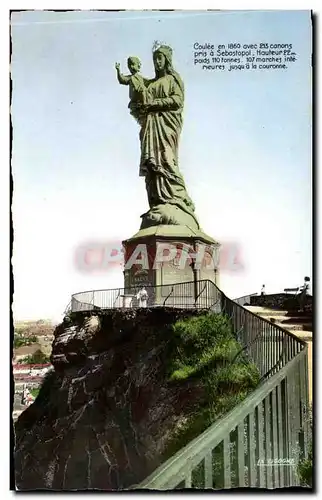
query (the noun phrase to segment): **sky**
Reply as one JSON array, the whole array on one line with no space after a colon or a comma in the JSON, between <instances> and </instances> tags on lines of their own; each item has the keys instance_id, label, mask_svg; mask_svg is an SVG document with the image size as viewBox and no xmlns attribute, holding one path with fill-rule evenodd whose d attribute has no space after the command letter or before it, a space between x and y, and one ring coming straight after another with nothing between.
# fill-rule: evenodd
<instances>
[{"instance_id":1,"label":"sky","mask_svg":"<svg viewBox=\"0 0 322 500\"><path fill-rule=\"evenodd\" d=\"M203 230L221 243L232 242L238 246L243 265L242 270L221 270L220 287L231 298L259 291L264 282L267 294L302 284L304 276L312 276L312 215L311 20L309 11L183 12L135 12L111 13L90 11L70 12L31 11L12 13L12 169L14 188L12 205L14 233L13 251L14 289L13 311L16 320L47 318L59 320L72 294L80 291L124 286L121 268L94 274L81 272L74 263L77 247L91 241L117 241L129 238L139 230L140 216L148 207L144 179L139 177L139 127L128 112L128 89L118 84L115 71L117 61L125 73L128 55L138 55L142 60L142 74L153 77L152 46L156 39L173 46L174 66L184 80L185 88L184 123L180 143L179 163ZM206 72L193 64L194 42L219 44L238 43L292 43L298 59L286 70L246 72Z\"/></svg>"}]
</instances>

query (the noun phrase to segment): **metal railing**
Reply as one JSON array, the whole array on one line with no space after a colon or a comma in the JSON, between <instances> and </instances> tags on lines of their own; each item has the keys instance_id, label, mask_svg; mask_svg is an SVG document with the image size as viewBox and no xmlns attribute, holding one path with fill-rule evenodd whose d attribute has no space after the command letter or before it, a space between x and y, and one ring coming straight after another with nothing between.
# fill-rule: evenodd
<instances>
[{"instance_id":1,"label":"metal railing","mask_svg":"<svg viewBox=\"0 0 322 500\"><path fill-rule=\"evenodd\" d=\"M262 379L268 378L282 368L300 352L307 344L288 331L253 313L228 298L222 292L221 303L221 312L229 316L232 322L233 330L236 334L238 339L249 359L255 363L260 373Z\"/></svg>"},{"instance_id":2,"label":"metal railing","mask_svg":"<svg viewBox=\"0 0 322 500\"><path fill-rule=\"evenodd\" d=\"M245 353L257 366L262 378L267 378L284 366L302 349L305 344L295 336L286 330L251 312L226 296L212 281L206 280L195 282L188 282L165 285L144 287L148 293L148 308L164 306L168 307L185 308L207 309L213 312L226 314L232 321L233 330ZM71 312L103 310L128 307L139 308L139 301L135 298L141 287L133 287L104 290L95 290L83 292L72 295L71 302Z\"/></svg>"},{"instance_id":3,"label":"metal railing","mask_svg":"<svg viewBox=\"0 0 322 500\"><path fill-rule=\"evenodd\" d=\"M249 486L264 488L272 488L298 485L297 467L300 457L307 456L308 424L308 382L307 349L306 344L288 331L249 311L228 297L212 283L204 287L203 281L198 283L199 292L207 290L204 301L212 311L225 314L231 319L233 329L242 347L241 351L259 368L262 384L242 403L176 454L137 487L141 489L209 488L216 489Z\"/></svg>"},{"instance_id":4,"label":"metal railing","mask_svg":"<svg viewBox=\"0 0 322 500\"><path fill-rule=\"evenodd\" d=\"M249 311L228 297L211 281L205 280L152 287L145 286L149 296L148 307L165 306L187 308L205 308L212 312L225 314L231 319L233 331L242 347L239 354L243 354L258 367L262 382L256 390L226 416L218 421L162 465L136 488L143 489L203 488L228 488L236 486L252 486L272 488L298 485L297 466L300 456L307 456L308 419L308 377L306 344L288 331ZM89 311L119 307L138 307L135 297L141 287L83 292L72 296L71 311Z\"/></svg>"},{"instance_id":5,"label":"metal railing","mask_svg":"<svg viewBox=\"0 0 322 500\"><path fill-rule=\"evenodd\" d=\"M210 280L196 281L154 286L145 286L148 296L147 307L158 307L163 306L181 308L209 308L213 306L220 297L220 291ZM102 290L94 290L77 293L71 296L70 310L73 312L80 311L92 311L98 309L125 308L138 308L140 305L137 295L141 287L141 286Z\"/></svg>"},{"instance_id":6,"label":"metal railing","mask_svg":"<svg viewBox=\"0 0 322 500\"><path fill-rule=\"evenodd\" d=\"M132 489L152 489L163 490L189 488L208 488L219 489L237 487L279 488L299 485L297 470L299 459L307 456L308 439L307 384L307 348L305 347L292 360L277 373L259 387L232 411L211 426L205 431L163 464L146 479Z\"/></svg>"}]
</instances>

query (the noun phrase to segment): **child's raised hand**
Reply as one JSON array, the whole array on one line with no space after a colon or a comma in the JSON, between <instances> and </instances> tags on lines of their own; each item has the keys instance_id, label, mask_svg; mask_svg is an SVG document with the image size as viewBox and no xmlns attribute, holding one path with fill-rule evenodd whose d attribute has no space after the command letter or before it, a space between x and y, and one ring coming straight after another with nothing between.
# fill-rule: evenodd
<instances>
[{"instance_id":1,"label":"child's raised hand","mask_svg":"<svg viewBox=\"0 0 322 500\"><path fill-rule=\"evenodd\" d=\"M115 63L115 67L118 71L120 68L120 64L119 63Z\"/></svg>"}]
</instances>

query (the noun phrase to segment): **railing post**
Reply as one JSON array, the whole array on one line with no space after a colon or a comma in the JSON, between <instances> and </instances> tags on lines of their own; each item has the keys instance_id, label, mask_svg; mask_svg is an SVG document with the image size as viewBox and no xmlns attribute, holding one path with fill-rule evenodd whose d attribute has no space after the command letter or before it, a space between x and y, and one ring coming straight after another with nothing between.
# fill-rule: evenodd
<instances>
[{"instance_id":1,"label":"railing post","mask_svg":"<svg viewBox=\"0 0 322 500\"><path fill-rule=\"evenodd\" d=\"M273 470L273 487L278 487L279 485L278 469L277 460L279 459L278 446L277 423L277 398L276 389L273 390L270 396L271 398L271 432L272 448Z\"/></svg>"},{"instance_id":2,"label":"railing post","mask_svg":"<svg viewBox=\"0 0 322 500\"><path fill-rule=\"evenodd\" d=\"M286 432L286 458L288 461L291 457L292 443L292 431L291 427L292 423L291 410L292 412L291 406L290 383L290 378L289 373L285 380L285 410ZM287 486L292 486L292 472L290 466L285 466L286 470Z\"/></svg>"},{"instance_id":3,"label":"railing post","mask_svg":"<svg viewBox=\"0 0 322 500\"><path fill-rule=\"evenodd\" d=\"M213 488L213 472L212 455L212 451L209 451L205 457L204 469L205 471L205 485L204 483L205 488Z\"/></svg>"},{"instance_id":4,"label":"railing post","mask_svg":"<svg viewBox=\"0 0 322 500\"><path fill-rule=\"evenodd\" d=\"M238 425L237 430L237 462L238 482L238 486L240 487L244 487L245 485L245 460L244 439L244 421Z\"/></svg>"},{"instance_id":5,"label":"railing post","mask_svg":"<svg viewBox=\"0 0 322 500\"><path fill-rule=\"evenodd\" d=\"M191 488L191 470L190 470L186 473L184 481L185 485L184 484L185 488Z\"/></svg>"},{"instance_id":6,"label":"railing post","mask_svg":"<svg viewBox=\"0 0 322 500\"><path fill-rule=\"evenodd\" d=\"M265 433L265 452L266 470L267 484L267 488L272 488L272 467L271 444L271 427L270 422L271 418L270 397L269 394L264 400L264 411Z\"/></svg>"},{"instance_id":7,"label":"railing post","mask_svg":"<svg viewBox=\"0 0 322 500\"><path fill-rule=\"evenodd\" d=\"M296 419L296 411L297 413L296 403L295 376L296 378L295 370L292 370L287 378L288 382L288 386L289 398L288 396L289 408L290 432L289 454L290 464L289 468L290 470L290 480L292 486L297 484L297 475L293 462L296 457L297 438Z\"/></svg>"},{"instance_id":8,"label":"railing post","mask_svg":"<svg viewBox=\"0 0 322 500\"><path fill-rule=\"evenodd\" d=\"M230 459L231 461L230 452L230 441L229 436L226 436L223 441L223 459L224 479L224 488L230 488L231 486L231 474Z\"/></svg>"},{"instance_id":9,"label":"railing post","mask_svg":"<svg viewBox=\"0 0 322 500\"><path fill-rule=\"evenodd\" d=\"M256 487L256 475L257 477L256 471L257 465L255 462L255 446L254 431L255 433L254 424L254 413L252 412L248 415L247 422L247 455L248 461L247 459L248 475L248 487Z\"/></svg>"},{"instance_id":10,"label":"railing post","mask_svg":"<svg viewBox=\"0 0 322 500\"><path fill-rule=\"evenodd\" d=\"M264 467L262 463L264 456L264 448L263 443L264 439L263 418L263 407L261 401L257 406L255 412L256 441L257 474L258 482L258 487L263 489L266 485L264 473Z\"/></svg>"},{"instance_id":11,"label":"railing post","mask_svg":"<svg viewBox=\"0 0 322 500\"><path fill-rule=\"evenodd\" d=\"M271 368L273 368L276 364L276 340L275 331L276 329L272 324L270 333L271 337L271 345L272 353L271 364ZM274 369L272 372L272 376L275 372L275 371Z\"/></svg>"},{"instance_id":12,"label":"railing post","mask_svg":"<svg viewBox=\"0 0 322 500\"><path fill-rule=\"evenodd\" d=\"M275 326L272 326L271 329L271 334L272 352L272 369L276 364L277 360L276 355L277 350L276 349L276 330ZM275 373L275 368L274 370L273 368L272 375Z\"/></svg>"},{"instance_id":13,"label":"railing post","mask_svg":"<svg viewBox=\"0 0 322 500\"><path fill-rule=\"evenodd\" d=\"M296 446L296 470L295 475L296 479L296 483L299 484L299 477L297 471L297 466L299 459L299 453L301 426L301 414L300 416L301 408L301 395L300 372L300 363L295 372L294 370L293 390L294 412L294 421L295 431L294 435L295 441L294 445ZM296 348L296 344L294 347Z\"/></svg>"},{"instance_id":14,"label":"railing post","mask_svg":"<svg viewBox=\"0 0 322 500\"><path fill-rule=\"evenodd\" d=\"M285 457L284 448L284 444L285 434L283 429L285 414L283 417L282 396L282 388L280 384L277 387L277 403L278 435L278 457L281 461ZM279 487L284 487L284 467L283 462L279 467Z\"/></svg>"},{"instance_id":15,"label":"railing post","mask_svg":"<svg viewBox=\"0 0 322 500\"><path fill-rule=\"evenodd\" d=\"M283 360L281 359L283 347L283 333L279 328L278 331L278 360L280 361L279 370L282 366L283 368Z\"/></svg>"},{"instance_id":16,"label":"railing post","mask_svg":"<svg viewBox=\"0 0 322 500\"><path fill-rule=\"evenodd\" d=\"M194 291L194 295L195 307L197 307L197 304L196 304L198 297L198 291L199 275L199 271L196 267L196 259L193 259L193 261L191 264L192 269L193 273ZM197 247L195 242L194 244L194 253L196 256L197 252Z\"/></svg>"},{"instance_id":17,"label":"railing post","mask_svg":"<svg viewBox=\"0 0 322 500\"><path fill-rule=\"evenodd\" d=\"M303 457L307 457L308 451L308 427L307 423L308 419L308 391L307 379L308 377L306 360L307 362L307 346L301 360L300 365L300 392L301 396L300 419L300 424L302 436L301 443L301 449Z\"/></svg>"}]
</instances>

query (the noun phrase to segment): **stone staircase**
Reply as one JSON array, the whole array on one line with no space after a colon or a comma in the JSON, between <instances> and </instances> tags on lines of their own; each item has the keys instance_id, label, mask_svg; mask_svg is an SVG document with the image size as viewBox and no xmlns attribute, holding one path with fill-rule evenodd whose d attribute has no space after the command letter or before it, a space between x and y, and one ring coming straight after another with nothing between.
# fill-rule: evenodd
<instances>
[{"instance_id":1,"label":"stone staircase","mask_svg":"<svg viewBox=\"0 0 322 500\"><path fill-rule=\"evenodd\" d=\"M266 307L258 306L243 306L248 310L290 331L295 334L298 332L307 332L312 333L312 312L303 312L284 310L274 309Z\"/></svg>"},{"instance_id":2,"label":"stone staircase","mask_svg":"<svg viewBox=\"0 0 322 500\"><path fill-rule=\"evenodd\" d=\"M312 400L312 343L313 317L312 310L303 312L300 312L295 310L275 309L267 307L250 305L244 307L255 314L289 331L296 336L307 343L308 347L308 364L309 386L309 395L310 403Z\"/></svg>"}]
</instances>

